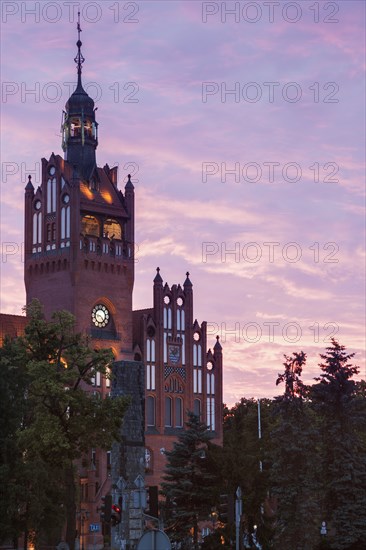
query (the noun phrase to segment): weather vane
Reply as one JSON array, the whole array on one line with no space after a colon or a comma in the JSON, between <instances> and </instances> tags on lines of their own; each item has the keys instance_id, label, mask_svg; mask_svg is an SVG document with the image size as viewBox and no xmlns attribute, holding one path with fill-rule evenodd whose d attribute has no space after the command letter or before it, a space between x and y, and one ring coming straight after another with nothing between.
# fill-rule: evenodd
<instances>
[{"instance_id":1,"label":"weather vane","mask_svg":"<svg viewBox=\"0 0 366 550\"><path fill-rule=\"evenodd\" d=\"M82 30L80 26L80 10L78 13L77 32L78 30L78 40L76 44L78 48L78 52L74 60L77 65L77 71L79 76L81 75L82 67L83 62L84 63L85 59L81 53L81 49L82 43L80 39L80 34Z\"/></svg>"}]
</instances>

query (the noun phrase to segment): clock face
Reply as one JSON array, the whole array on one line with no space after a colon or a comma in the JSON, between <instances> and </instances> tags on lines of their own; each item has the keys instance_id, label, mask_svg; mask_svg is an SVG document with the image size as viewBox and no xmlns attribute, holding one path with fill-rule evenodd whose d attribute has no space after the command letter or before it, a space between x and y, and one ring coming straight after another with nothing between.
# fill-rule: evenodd
<instances>
[{"instance_id":1,"label":"clock face","mask_svg":"<svg viewBox=\"0 0 366 550\"><path fill-rule=\"evenodd\" d=\"M104 327L108 324L110 316L108 309L104 305L100 304L98 304L93 308L92 313L92 321L95 326L99 328L103 328Z\"/></svg>"}]
</instances>

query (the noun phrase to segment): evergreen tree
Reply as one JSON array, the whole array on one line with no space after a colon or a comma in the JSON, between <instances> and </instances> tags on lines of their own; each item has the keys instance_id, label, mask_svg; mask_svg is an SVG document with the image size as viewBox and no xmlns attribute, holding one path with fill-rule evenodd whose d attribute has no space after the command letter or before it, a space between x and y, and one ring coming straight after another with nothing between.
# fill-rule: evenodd
<instances>
[{"instance_id":1,"label":"evergreen tree","mask_svg":"<svg viewBox=\"0 0 366 550\"><path fill-rule=\"evenodd\" d=\"M264 550L270 547L272 516L270 509L271 504L268 498L268 489L269 463L266 458L268 446L271 421L271 401L263 398L260 403L261 429L261 438L259 438L258 421L259 408L257 400L242 398L235 406L224 411L224 434L221 469L222 473L222 492L235 495L237 487L241 488L243 496L243 529L247 539L251 539L254 529L254 525L258 526L257 532L259 540ZM232 534L236 533L233 527Z\"/></svg>"},{"instance_id":2,"label":"evergreen tree","mask_svg":"<svg viewBox=\"0 0 366 550\"><path fill-rule=\"evenodd\" d=\"M314 414L311 410L307 400L308 389L301 380L302 369L306 362L306 353L300 352L285 357L285 370L283 374L279 374L276 384L285 383L284 394L274 399L274 409L275 425L271 433L271 445L270 454L272 462L271 473L271 490L277 501L277 508L275 530L273 539L274 547L283 550L314 550L319 542L320 514L318 502L317 487L319 480L319 474L317 465L319 441Z\"/></svg>"},{"instance_id":3,"label":"evergreen tree","mask_svg":"<svg viewBox=\"0 0 366 550\"><path fill-rule=\"evenodd\" d=\"M110 448L112 441L118 438L120 426L127 403L124 398L100 400L85 390L97 372L106 374L106 368L113 358L109 350L90 350L86 336L74 333L74 317L67 312L55 312L52 322L46 322L43 317L42 308L38 301L33 301L27 309L29 321L25 331L25 336L6 343L0 353L1 373L10 379L1 385L2 399L15 411L14 418L7 421L2 442L1 482L12 505L2 520L5 524L2 528L1 537L11 536L15 539L22 531L26 538L32 534L36 545L45 540L51 541L53 536L59 536L59 530L66 520L66 539L72 550L75 542L77 487L74 463L93 447Z\"/></svg>"},{"instance_id":4,"label":"evergreen tree","mask_svg":"<svg viewBox=\"0 0 366 550\"><path fill-rule=\"evenodd\" d=\"M162 491L166 498L168 511L170 506L174 511L168 519L168 528L172 533L172 537L176 540L180 540L184 537L189 540L190 535L193 531L193 547L198 549L198 523L200 519L207 519L215 502L215 488L218 484L218 477L213 474L208 454L212 435L205 424L201 422L197 416L189 412L185 430L180 434L171 451L166 451L167 461Z\"/></svg>"},{"instance_id":5,"label":"evergreen tree","mask_svg":"<svg viewBox=\"0 0 366 550\"><path fill-rule=\"evenodd\" d=\"M320 420L322 446L321 453L322 479L322 519L327 521L328 530L327 539L332 549L345 550L352 548L362 548L366 540L366 441L365 436L366 414L365 385L352 379L359 373L359 368L349 363L355 353L348 354L344 346L332 338L332 345L326 348L326 353L321 355L322 362L320 366L322 373L315 381L319 382L312 387L311 396Z\"/></svg>"}]
</instances>

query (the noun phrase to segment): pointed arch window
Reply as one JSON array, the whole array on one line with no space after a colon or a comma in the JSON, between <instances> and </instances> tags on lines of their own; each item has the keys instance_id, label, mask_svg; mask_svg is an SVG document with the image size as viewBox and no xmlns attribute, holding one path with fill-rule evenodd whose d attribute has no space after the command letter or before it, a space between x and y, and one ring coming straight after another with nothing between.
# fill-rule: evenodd
<instances>
[{"instance_id":1,"label":"pointed arch window","mask_svg":"<svg viewBox=\"0 0 366 550\"><path fill-rule=\"evenodd\" d=\"M100 224L96 217L90 215L86 215L82 218L81 225L81 230L83 234L100 237Z\"/></svg>"},{"instance_id":2,"label":"pointed arch window","mask_svg":"<svg viewBox=\"0 0 366 550\"><path fill-rule=\"evenodd\" d=\"M104 236L109 238L111 239L112 238L121 240L122 238L122 229L120 224L119 222L113 219L109 218L104 222L103 230Z\"/></svg>"},{"instance_id":3,"label":"pointed arch window","mask_svg":"<svg viewBox=\"0 0 366 550\"><path fill-rule=\"evenodd\" d=\"M169 397L165 397L165 426L167 427L171 427L172 425L172 399Z\"/></svg>"},{"instance_id":4,"label":"pointed arch window","mask_svg":"<svg viewBox=\"0 0 366 550\"><path fill-rule=\"evenodd\" d=\"M47 213L52 213L56 211L56 178L49 178L47 184Z\"/></svg>"},{"instance_id":5,"label":"pointed arch window","mask_svg":"<svg viewBox=\"0 0 366 550\"><path fill-rule=\"evenodd\" d=\"M70 237L70 206L66 206L61 208L61 240L69 239ZM61 243L61 247L66 244L65 243Z\"/></svg>"},{"instance_id":6,"label":"pointed arch window","mask_svg":"<svg viewBox=\"0 0 366 550\"><path fill-rule=\"evenodd\" d=\"M146 400L146 412L147 426L155 426L155 398L152 396L148 396Z\"/></svg>"},{"instance_id":7,"label":"pointed arch window","mask_svg":"<svg viewBox=\"0 0 366 550\"><path fill-rule=\"evenodd\" d=\"M201 403L200 399L195 399L194 402L194 413L199 419L201 416Z\"/></svg>"},{"instance_id":8,"label":"pointed arch window","mask_svg":"<svg viewBox=\"0 0 366 550\"><path fill-rule=\"evenodd\" d=\"M179 428L183 427L183 403L182 398L178 397L176 398L175 399L175 427Z\"/></svg>"},{"instance_id":9,"label":"pointed arch window","mask_svg":"<svg viewBox=\"0 0 366 550\"><path fill-rule=\"evenodd\" d=\"M40 212L36 213L33 214L33 245L41 244L42 240L42 215Z\"/></svg>"}]
</instances>

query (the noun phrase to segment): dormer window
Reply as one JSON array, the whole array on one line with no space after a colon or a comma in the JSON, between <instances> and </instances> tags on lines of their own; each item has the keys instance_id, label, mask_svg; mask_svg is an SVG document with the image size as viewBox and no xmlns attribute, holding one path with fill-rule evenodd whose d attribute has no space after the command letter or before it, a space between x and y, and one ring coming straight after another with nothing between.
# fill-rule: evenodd
<instances>
[{"instance_id":1,"label":"dormer window","mask_svg":"<svg viewBox=\"0 0 366 550\"><path fill-rule=\"evenodd\" d=\"M93 177L88 183L89 190L95 192L99 191L99 185L98 181L94 178Z\"/></svg>"}]
</instances>

